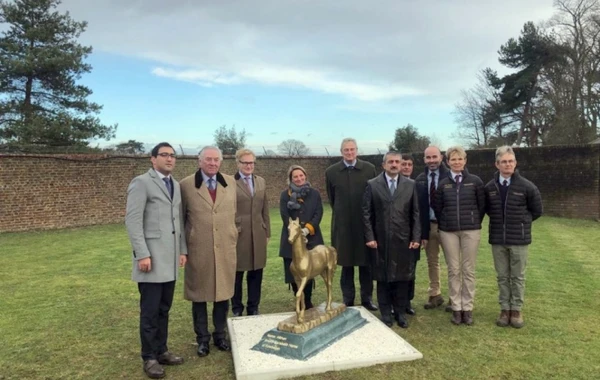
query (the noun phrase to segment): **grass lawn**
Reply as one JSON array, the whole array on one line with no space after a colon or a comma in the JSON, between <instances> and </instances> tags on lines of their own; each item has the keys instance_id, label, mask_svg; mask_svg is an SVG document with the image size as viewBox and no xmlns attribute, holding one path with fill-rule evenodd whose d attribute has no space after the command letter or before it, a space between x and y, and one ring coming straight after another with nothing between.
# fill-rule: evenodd
<instances>
[{"instance_id":1,"label":"grass lawn","mask_svg":"<svg viewBox=\"0 0 600 380\"><path fill-rule=\"evenodd\" d=\"M600 230L597 222L544 217L534 224L534 243L530 248L524 316L526 325L521 329L495 327L498 310L496 281L485 228L477 262L477 290L474 314L475 326L451 326L450 315L442 310L424 310L422 305L426 298L427 282L426 261L424 255L417 268L417 292L414 302L417 315L409 319L409 329L392 328L424 354L423 360L380 365L368 368L322 374L305 379L547 379L591 379L600 377L600 293ZM138 330L138 296L136 284L130 281L131 262L129 242L123 225L111 225L56 231L0 234L0 379L117 379L143 379ZM235 379L231 354L212 349L208 358L196 357L190 303L183 299L182 281L178 281L170 321L169 346L172 351L185 356L186 364L167 368L167 378L186 379ZM282 263L277 254L281 224L277 210L272 210L274 236L269 245L269 259L264 273L262 314L293 310L292 295L283 283ZM325 299L324 286L320 278L312 300L318 304ZM330 214L326 213L322 225L328 242ZM338 285L333 299L342 301ZM444 275L443 293L448 294ZM339 271L335 279L339 285Z\"/></svg>"}]
</instances>

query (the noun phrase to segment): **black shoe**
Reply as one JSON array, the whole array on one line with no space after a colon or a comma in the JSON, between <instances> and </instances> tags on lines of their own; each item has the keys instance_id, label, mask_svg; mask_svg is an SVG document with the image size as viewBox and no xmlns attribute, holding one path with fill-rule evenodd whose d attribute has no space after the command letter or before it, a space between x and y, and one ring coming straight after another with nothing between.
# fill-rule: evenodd
<instances>
[{"instance_id":1,"label":"black shoe","mask_svg":"<svg viewBox=\"0 0 600 380\"><path fill-rule=\"evenodd\" d=\"M219 339L214 342L214 345L221 351L230 351L230 347L228 341L227 343L226 339Z\"/></svg>"},{"instance_id":2,"label":"black shoe","mask_svg":"<svg viewBox=\"0 0 600 380\"><path fill-rule=\"evenodd\" d=\"M158 356L157 361L162 365L179 365L184 363L184 358L167 351L162 354Z\"/></svg>"},{"instance_id":3,"label":"black shoe","mask_svg":"<svg viewBox=\"0 0 600 380\"><path fill-rule=\"evenodd\" d=\"M362 302L362 306L366 308L368 310L373 311L377 311L378 309L378 307L370 301L366 301L368 302Z\"/></svg>"},{"instance_id":4,"label":"black shoe","mask_svg":"<svg viewBox=\"0 0 600 380\"><path fill-rule=\"evenodd\" d=\"M415 310L413 308L409 307L407 308L406 308L405 312L407 313L405 314L411 315L411 316L416 314Z\"/></svg>"},{"instance_id":5,"label":"black shoe","mask_svg":"<svg viewBox=\"0 0 600 380\"><path fill-rule=\"evenodd\" d=\"M254 315L259 315L259 314L258 310L255 310L251 311L247 311L247 315L249 316Z\"/></svg>"},{"instance_id":6,"label":"black shoe","mask_svg":"<svg viewBox=\"0 0 600 380\"><path fill-rule=\"evenodd\" d=\"M311 301L305 301L305 310L308 310L313 308L314 307Z\"/></svg>"},{"instance_id":7,"label":"black shoe","mask_svg":"<svg viewBox=\"0 0 600 380\"><path fill-rule=\"evenodd\" d=\"M242 312L239 312L235 311L234 313L233 311L233 316L236 317L242 316Z\"/></svg>"},{"instance_id":8,"label":"black shoe","mask_svg":"<svg viewBox=\"0 0 600 380\"><path fill-rule=\"evenodd\" d=\"M399 314L396 316L396 320L398 324L401 328L408 328L408 323L406 319L404 314Z\"/></svg>"},{"instance_id":9,"label":"black shoe","mask_svg":"<svg viewBox=\"0 0 600 380\"><path fill-rule=\"evenodd\" d=\"M344 302L347 307L352 307L354 306L354 302Z\"/></svg>"},{"instance_id":10,"label":"black shoe","mask_svg":"<svg viewBox=\"0 0 600 380\"><path fill-rule=\"evenodd\" d=\"M151 359L152 360L148 360L144 361L143 367L144 371L149 378L156 379L162 378L165 376L165 372L163 368L158 362L159 361L155 360Z\"/></svg>"},{"instance_id":11,"label":"black shoe","mask_svg":"<svg viewBox=\"0 0 600 380\"><path fill-rule=\"evenodd\" d=\"M197 351L198 356L203 357L207 356L208 355L210 351L208 342L202 342L200 343L199 343Z\"/></svg>"},{"instance_id":12,"label":"black shoe","mask_svg":"<svg viewBox=\"0 0 600 380\"><path fill-rule=\"evenodd\" d=\"M389 316L384 317L382 316L381 320L386 326L391 328L393 325L392 318L393 317Z\"/></svg>"}]
</instances>

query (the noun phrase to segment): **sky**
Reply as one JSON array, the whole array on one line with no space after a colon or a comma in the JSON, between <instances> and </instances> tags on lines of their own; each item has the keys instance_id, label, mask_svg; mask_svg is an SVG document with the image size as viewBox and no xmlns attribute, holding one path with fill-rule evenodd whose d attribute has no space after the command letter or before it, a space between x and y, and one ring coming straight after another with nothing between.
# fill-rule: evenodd
<instances>
[{"instance_id":1,"label":"sky","mask_svg":"<svg viewBox=\"0 0 600 380\"><path fill-rule=\"evenodd\" d=\"M94 69L80 80L94 91L91 100L104 105L99 118L106 124L118 123L116 138L109 141L96 140L91 144L103 146L133 139L150 145L167 141L188 153L195 153L203 146L214 143L214 130L223 125L247 131L247 145L258 154L271 150L276 152L278 144L287 139L301 140L316 155L339 155L340 141L347 136L357 139L360 153L371 154L386 151L396 129L410 123L443 148L462 142L451 137L456 130L453 113L461 92L475 85L478 71L487 67L503 71L497 60L499 47L511 37L518 37L525 21L543 22L553 15L552 0L372 0L257 0L251 1L165 0L63 0L59 10L67 10L75 20L89 22L79 41L94 48L87 60Z\"/></svg>"}]
</instances>

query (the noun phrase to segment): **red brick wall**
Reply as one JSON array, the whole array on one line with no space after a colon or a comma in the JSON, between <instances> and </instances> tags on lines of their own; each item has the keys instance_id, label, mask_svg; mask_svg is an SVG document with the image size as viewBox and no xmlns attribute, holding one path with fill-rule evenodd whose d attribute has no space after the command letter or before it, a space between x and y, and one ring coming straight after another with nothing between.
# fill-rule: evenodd
<instances>
[{"instance_id":1,"label":"red brick wall","mask_svg":"<svg viewBox=\"0 0 600 380\"><path fill-rule=\"evenodd\" d=\"M124 218L127 187L132 178L150 169L149 157L117 157L90 155L0 155L0 232L48 229L123 222ZM600 145L587 145L583 146L547 147L516 150L520 172L539 186L542 194L546 215L593 219L600 219ZM286 188L286 173L290 164L299 164L307 169L309 182L321 192L325 202L324 171L329 165L337 161L340 157L312 157L296 159L281 157L259 157L256 172L267 180L270 207L277 207L281 191ZM487 183L494 171L494 150L468 151L468 166L470 171L478 175ZM194 173L198 167L196 157L179 157L174 175L178 180ZM233 158L226 158L220 171L233 175L237 170ZM423 169L422 154L415 154L415 175ZM362 157L380 167L381 156L366 156Z\"/></svg>"}]
</instances>

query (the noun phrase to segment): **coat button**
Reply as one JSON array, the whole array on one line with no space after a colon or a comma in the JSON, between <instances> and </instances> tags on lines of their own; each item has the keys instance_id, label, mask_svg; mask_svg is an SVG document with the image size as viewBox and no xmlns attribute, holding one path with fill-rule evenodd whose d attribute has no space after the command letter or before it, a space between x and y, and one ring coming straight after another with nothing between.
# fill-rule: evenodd
<instances>
[{"instance_id":1,"label":"coat button","mask_svg":"<svg viewBox=\"0 0 600 380\"><path fill-rule=\"evenodd\" d=\"M172 234L175 234L175 231L172 231Z\"/></svg>"}]
</instances>

